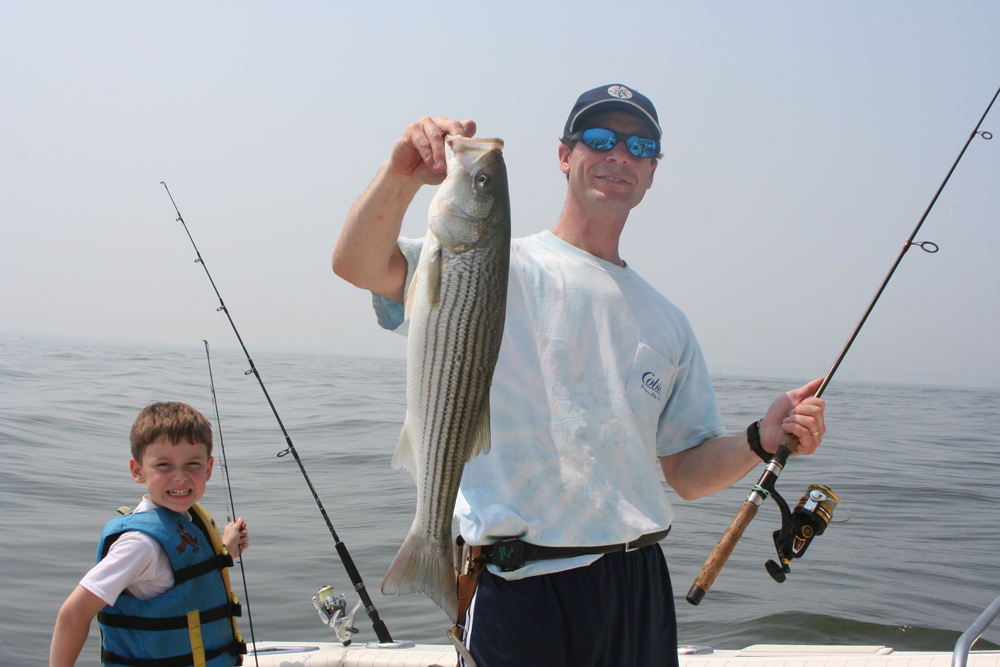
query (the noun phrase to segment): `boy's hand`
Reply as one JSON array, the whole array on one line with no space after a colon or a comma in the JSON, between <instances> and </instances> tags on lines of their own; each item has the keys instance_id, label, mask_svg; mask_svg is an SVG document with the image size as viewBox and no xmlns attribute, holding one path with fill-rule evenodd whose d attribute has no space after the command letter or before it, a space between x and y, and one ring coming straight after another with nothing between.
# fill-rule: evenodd
<instances>
[{"instance_id":1,"label":"boy's hand","mask_svg":"<svg viewBox=\"0 0 1000 667\"><path fill-rule=\"evenodd\" d=\"M223 531L223 543L231 555L235 558L240 556L249 546L249 540L246 522L241 518L237 518L236 520L228 524Z\"/></svg>"}]
</instances>

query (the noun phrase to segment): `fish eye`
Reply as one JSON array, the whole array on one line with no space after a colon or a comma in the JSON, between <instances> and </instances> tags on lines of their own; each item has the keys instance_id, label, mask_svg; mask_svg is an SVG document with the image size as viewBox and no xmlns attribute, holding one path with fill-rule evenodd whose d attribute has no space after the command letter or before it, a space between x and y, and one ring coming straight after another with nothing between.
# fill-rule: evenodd
<instances>
[{"instance_id":1,"label":"fish eye","mask_svg":"<svg viewBox=\"0 0 1000 667\"><path fill-rule=\"evenodd\" d=\"M477 178L477 182L480 186L484 186L489 184L491 180L490 176L484 173L480 173Z\"/></svg>"}]
</instances>

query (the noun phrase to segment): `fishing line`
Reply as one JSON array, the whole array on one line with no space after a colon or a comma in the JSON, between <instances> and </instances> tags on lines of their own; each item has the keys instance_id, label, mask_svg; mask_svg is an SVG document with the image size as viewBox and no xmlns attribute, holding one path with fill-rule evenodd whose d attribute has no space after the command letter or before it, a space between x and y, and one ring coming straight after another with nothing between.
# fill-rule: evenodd
<instances>
[{"instance_id":1,"label":"fishing line","mask_svg":"<svg viewBox=\"0 0 1000 667\"><path fill-rule=\"evenodd\" d=\"M210 384L213 404L216 412L217 426L223 468L225 475L231 512L231 516L227 516L227 523L234 521L236 517L236 513L233 498L230 478L224 444L216 392L214 385L214 377L212 371L208 341L203 339L210 378ZM254 648L253 652L255 663L259 665L257 658L256 644L252 620L246 575L242 558L242 549L237 557L240 566L243 583L248 620L251 638Z\"/></svg>"},{"instance_id":2,"label":"fishing line","mask_svg":"<svg viewBox=\"0 0 1000 667\"><path fill-rule=\"evenodd\" d=\"M46 653L51 649L47 648L40 652L32 656L21 656L16 654L12 652L0 641L0 645L8 654L17 659L26 660L30 660L35 659L42 655Z\"/></svg>"},{"instance_id":3,"label":"fishing line","mask_svg":"<svg viewBox=\"0 0 1000 667\"><path fill-rule=\"evenodd\" d=\"M287 447L277 455L283 457L289 453L293 455L326 524L335 542L336 549L352 583L363 603L365 610L372 622L373 628L380 642L389 643L393 641L386 625L380 618L357 568L344 543L340 540L316 490L312 483L285 427L269 395L257 369L214 282L185 222L165 182L161 181L165 188L177 215L176 221L180 221L196 253L196 262L201 264L221 305L217 310L225 313L250 366L245 375L254 375L284 436Z\"/></svg>"},{"instance_id":4,"label":"fishing line","mask_svg":"<svg viewBox=\"0 0 1000 667\"><path fill-rule=\"evenodd\" d=\"M299 574L300 582L304 588L309 588L312 584L309 572L305 566L305 561L304 554L309 553L302 542L301 535L302 531L292 526L289 532L294 543L294 553L297 558L299 566ZM288 459L281 457L279 461L279 466L280 474L289 474L288 466L292 464L284 462Z\"/></svg>"},{"instance_id":5,"label":"fishing line","mask_svg":"<svg viewBox=\"0 0 1000 667\"><path fill-rule=\"evenodd\" d=\"M768 463L765 471L708 558L685 598L693 605L699 604L725 564L746 528L768 496L775 494L774 485L789 457L800 445L797 436L786 433L777 451ZM979 129L1000 93L999 87L986 109L912 232L840 354L814 395L820 398L846 355L905 254L911 247L916 246L929 253L936 253L940 248L932 241L914 242L917 234L973 139L978 135L985 140L993 139L990 132Z\"/></svg>"}]
</instances>

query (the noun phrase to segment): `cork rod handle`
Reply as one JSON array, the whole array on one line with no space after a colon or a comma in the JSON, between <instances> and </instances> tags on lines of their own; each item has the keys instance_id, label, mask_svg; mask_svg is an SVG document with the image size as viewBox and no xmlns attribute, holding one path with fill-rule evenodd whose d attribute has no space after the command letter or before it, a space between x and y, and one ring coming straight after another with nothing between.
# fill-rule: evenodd
<instances>
[{"instance_id":1,"label":"cork rod handle","mask_svg":"<svg viewBox=\"0 0 1000 667\"><path fill-rule=\"evenodd\" d=\"M755 517L762 498L758 498L758 503L752 502L758 493L757 488L772 489L782 467L789 456L796 451L800 443L796 436L786 433L778 450L747 500L743 502L737 514L709 556L686 596L687 601L694 605L698 605L710 588L726 563L750 522Z\"/></svg>"}]
</instances>

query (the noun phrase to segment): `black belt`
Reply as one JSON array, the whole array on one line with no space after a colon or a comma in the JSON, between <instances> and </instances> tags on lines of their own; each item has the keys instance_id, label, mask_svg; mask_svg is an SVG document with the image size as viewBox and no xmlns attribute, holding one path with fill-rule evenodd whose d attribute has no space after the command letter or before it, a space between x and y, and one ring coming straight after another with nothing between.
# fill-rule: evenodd
<instances>
[{"instance_id":1,"label":"black belt","mask_svg":"<svg viewBox=\"0 0 1000 667\"><path fill-rule=\"evenodd\" d=\"M667 536L670 530L669 526L666 530L640 536L635 541L612 545L573 547L553 547L534 545L515 538L502 539L492 544L480 547L481 555L474 560L495 565L503 571L512 571L524 566L525 562L577 557L575 556L602 554L633 551L655 544Z\"/></svg>"}]
</instances>

